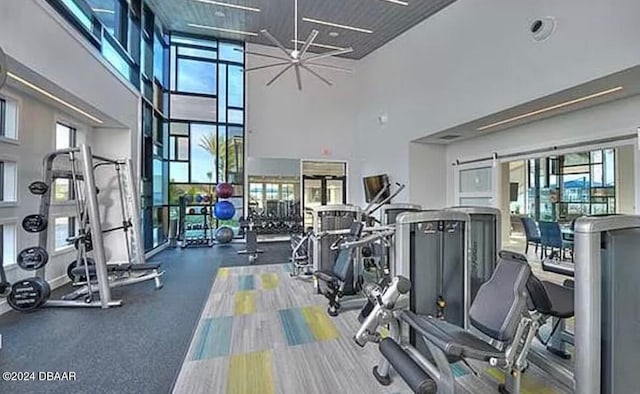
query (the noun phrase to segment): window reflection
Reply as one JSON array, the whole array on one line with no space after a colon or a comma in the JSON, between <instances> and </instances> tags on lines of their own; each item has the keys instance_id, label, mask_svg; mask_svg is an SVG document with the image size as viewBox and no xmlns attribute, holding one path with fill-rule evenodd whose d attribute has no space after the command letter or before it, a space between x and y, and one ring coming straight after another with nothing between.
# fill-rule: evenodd
<instances>
[{"instance_id":1,"label":"window reflection","mask_svg":"<svg viewBox=\"0 0 640 394\"><path fill-rule=\"evenodd\" d=\"M187 59L179 59L177 67L177 90L181 92L192 93L210 94L215 95L217 90L216 77L216 65L213 63L202 61Z\"/></svg>"}]
</instances>

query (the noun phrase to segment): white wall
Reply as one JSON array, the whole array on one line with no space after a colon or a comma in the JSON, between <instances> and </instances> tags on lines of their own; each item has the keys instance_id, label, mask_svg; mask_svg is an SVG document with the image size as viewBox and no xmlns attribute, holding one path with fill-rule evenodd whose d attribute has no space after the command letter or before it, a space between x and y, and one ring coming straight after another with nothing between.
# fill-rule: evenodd
<instances>
[{"instance_id":1,"label":"white wall","mask_svg":"<svg viewBox=\"0 0 640 394\"><path fill-rule=\"evenodd\" d=\"M613 2L574 0L557 1L461 0L448 7L363 59L358 66L359 113L357 142L364 172L386 169L397 179L409 180L409 163L406 159L409 141L503 110L638 64L640 60L637 41L640 31L637 16L640 12L640 2L633 0L621 0ZM527 30L534 18L554 15L558 22L557 32L546 42L535 42ZM382 128L377 119L380 114L388 114L388 123Z\"/></svg>"},{"instance_id":2,"label":"white wall","mask_svg":"<svg viewBox=\"0 0 640 394\"><path fill-rule=\"evenodd\" d=\"M447 162L451 163L458 159L462 161L490 156L494 152L502 155L555 146L580 143L586 144L595 140L611 137L633 134L640 123L640 114L637 109L640 105L640 96L616 101L535 122L499 132L488 134L482 137L462 141L448 145L447 152ZM450 182L447 189L447 201L453 201L454 195L454 185ZM455 167L448 165L448 179L453 179ZM640 185L636 180L636 196Z\"/></svg>"},{"instance_id":3,"label":"white wall","mask_svg":"<svg viewBox=\"0 0 640 394\"><path fill-rule=\"evenodd\" d=\"M44 83L42 87L63 98L102 118L106 126L95 134L91 126L95 124L79 114L48 104L40 97L31 96L33 91L12 91L21 99L18 131L20 138L19 146L0 142L0 155L15 157L18 162L19 201L16 206L0 207L0 220L14 220L19 223L24 216L38 211L39 200L28 192L27 187L30 182L42 177L42 159L45 154L53 150L55 122L61 118L82 130L86 137L78 137L78 143L86 142L92 145L94 153L112 157L131 157L137 161L139 120L139 95L131 85L114 70L95 48L43 0L1 0L0 5L0 46L18 65L11 71L37 84ZM75 259L74 249L63 252L53 252L53 231L51 231L50 251L52 258L47 267L46 277L55 288L66 281L66 265ZM18 227L18 250L37 244L37 236L28 234ZM108 240L106 246L109 257L118 257L118 252L123 250L122 241ZM72 204L52 207L52 215L64 216L76 213ZM9 281L32 275L14 267L8 267ZM105 188L100 198L117 198L113 191ZM103 184L109 181L108 177L97 181ZM14 88L24 88L9 80ZM2 91L12 93L6 86ZM6 308L0 305L0 312Z\"/></svg>"},{"instance_id":4,"label":"white wall","mask_svg":"<svg viewBox=\"0 0 640 394\"><path fill-rule=\"evenodd\" d=\"M362 194L358 157L353 153L359 150L355 146L356 113L359 96L356 90L355 74L322 69L317 72L333 82L333 86L327 86L305 71L302 71L303 91L298 91L295 80L295 74L292 69L270 87L265 86L268 81L275 76L282 67L250 72L247 77L247 141L249 158L272 158L334 160L346 160L349 164L349 201L360 201ZM356 62L343 59L324 59L323 63L355 69ZM270 54L281 55L278 49L250 44L248 50ZM275 62L252 56L247 54L247 68Z\"/></svg>"},{"instance_id":5,"label":"white wall","mask_svg":"<svg viewBox=\"0 0 640 394\"><path fill-rule=\"evenodd\" d=\"M519 207L521 213L525 211L527 188L526 184L527 180L526 163L523 161L518 161L514 162L510 162L509 165L510 170L509 173L509 183L518 183L518 201L511 203L510 201L509 207L512 204L517 204Z\"/></svg>"},{"instance_id":6,"label":"white wall","mask_svg":"<svg viewBox=\"0 0 640 394\"><path fill-rule=\"evenodd\" d=\"M296 159L280 159L276 158L272 159L268 158L264 158L248 157L246 165L246 170L249 176L273 176L275 177L279 176L288 177L300 177L300 160Z\"/></svg>"},{"instance_id":7,"label":"white wall","mask_svg":"<svg viewBox=\"0 0 640 394\"><path fill-rule=\"evenodd\" d=\"M423 209L437 209L444 208L446 204L445 194L447 181L446 176L446 149L445 145L411 143L409 149L409 192L398 196L397 201L402 201L409 202L421 205Z\"/></svg>"},{"instance_id":8,"label":"white wall","mask_svg":"<svg viewBox=\"0 0 640 394\"><path fill-rule=\"evenodd\" d=\"M79 143L91 143L92 130L80 120L69 116L25 93L9 89L5 87L0 93L18 98L18 143L0 142L0 157L18 162L17 172L18 200L16 204L0 206L0 221L17 224L17 244L16 253L27 247L38 245L38 234L26 233L21 227L22 218L39 211L40 197L32 195L27 188L32 181L42 180L42 160L45 155L55 149L55 136L56 122L60 121L77 128L77 139ZM46 278L55 287L67 281L66 266L75 259L75 249L71 247L58 252L54 251L54 241L55 229L52 217L61 216L75 216L75 206L71 203L54 203L51 207L50 223L48 228L50 260L46 267ZM6 267L8 279L11 283L19 279L33 276L32 272L24 271L13 264ZM58 162L57 168L64 167L65 159ZM0 312L6 308L3 300L0 304Z\"/></svg>"},{"instance_id":9,"label":"white wall","mask_svg":"<svg viewBox=\"0 0 640 394\"><path fill-rule=\"evenodd\" d=\"M1 0L0 5L0 45L8 55L71 94L127 127L137 130L139 94L114 71L106 60L102 58L97 49L93 48L82 35L71 26L43 0Z\"/></svg>"},{"instance_id":10,"label":"white wall","mask_svg":"<svg viewBox=\"0 0 640 394\"><path fill-rule=\"evenodd\" d=\"M106 166L95 170L96 185L100 190L98 197L103 228L111 228L123 225L118 185L117 174L113 166ZM131 138L129 129L94 128L92 150L95 155L115 159L121 159L128 158ZM108 261L127 261L124 234L121 230L104 234L105 254ZM139 186L139 181L134 183ZM134 167L138 161L134 161Z\"/></svg>"},{"instance_id":11,"label":"white wall","mask_svg":"<svg viewBox=\"0 0 640 394\"><path fill-rule=\"evenodd\" d=\"M632 214L636 211L634 182L635 184L635 175L638 171L634 167L634 155L637 149L636 146L628 145L616 149L616 189L617 211L619 213Z\"/></svg>"}]
</instances>

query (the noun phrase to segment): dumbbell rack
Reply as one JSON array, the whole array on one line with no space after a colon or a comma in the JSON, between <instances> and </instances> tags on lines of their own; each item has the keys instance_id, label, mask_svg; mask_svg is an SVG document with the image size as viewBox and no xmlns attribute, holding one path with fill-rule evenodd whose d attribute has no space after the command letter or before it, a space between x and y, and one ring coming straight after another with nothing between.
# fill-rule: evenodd
<instances>
[{"instance_id":1,"label":"dumbbell rack","mask_svg":"<svg viewBox=\"0 0 640 394\"><path fill-rule=\"evenodd\" d=\"M213 220L211 214L213 207L211 203L201 204L189 204L188 208L184 197L180 197L179 204L179 208L182 216L179 240L181 248L196 247L210 247L214 245ZM185 223L187 217L197 217L201 218L200 223ZM193 232L198 232L199 236L193 236ZM193 213L188 212L193 209ZM206 208L206 212L201 211Z\"/></svg>"}]
</instances>

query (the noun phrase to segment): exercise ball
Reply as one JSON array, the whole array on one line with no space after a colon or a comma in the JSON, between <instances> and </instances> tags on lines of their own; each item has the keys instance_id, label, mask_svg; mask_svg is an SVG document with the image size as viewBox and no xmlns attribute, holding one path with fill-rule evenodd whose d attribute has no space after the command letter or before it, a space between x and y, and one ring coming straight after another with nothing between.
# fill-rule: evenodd
<instances>
[{"instance_id":1,"label":"exercise ball","mask_svg":"<svg viewBox=\"0 0 640 394\"><path fill-rule=\"evenodd\" d=\"M211 196L207 194L203 196L203 201L206 203L210 203L211 201Z\"/></svg>"},{"instance_id":2,"label":"exercise ball","mask_svg":"<svg viewBox=\"0 0 640 394\"><path fill-rule=\"evenodd\" d=\"M186 204L191 204L193 201L193 197L190 195L188 194L184 196Z\"/></svg>"},{"instance_id":3,"label":"exercise ball","mask_svg":"<svg viewBox=\"0 0 640 394\"><path fill-rule=\"evenodd\" d=\"M219 198L229 198L233 196L234 190L233 185L232 185L228 183L219 183L216 188L216 192Z\"/></svg>"},{"instance_id":4,"label":"exercise ball","mask_svg":"<svg viewBox=\"0 0 640 394\"><path fill-rule=\"evenodd\" d=\"M231 202L227 201L218 201L214 206L214 214L217 219L222 220L229 220L233 218L235 214L235 207Z\"/></svg>"},{"instance_id":5,"label":"exercise ball","mask_svg":"<svg viewBox=\"0 0 640 394\"><path fill-rule=\"evenodd\" d=\"M203 202L203 196L199 194L197 195L196 196L196 202L199 203Z\"/></svg>"},{"instance_id":6,"label":"exercise ball","mask_svg":"<svg viewBox=\"0 0 640 394\"><path fill-rule=\"evenodd\" d=\"M225 244L229 243L233 240L234 236L234 232L231 228L226 226L223 226L218 228L215 232L215 238L217 242L221 244Z\"/></svg>"}]
</instances>

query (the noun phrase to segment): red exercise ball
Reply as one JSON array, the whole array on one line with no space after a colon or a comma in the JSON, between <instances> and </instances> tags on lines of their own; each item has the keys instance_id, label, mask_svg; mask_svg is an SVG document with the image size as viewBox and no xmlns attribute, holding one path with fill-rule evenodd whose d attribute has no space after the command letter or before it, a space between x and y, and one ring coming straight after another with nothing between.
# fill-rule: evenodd
<instances>
[{"instance_id":1,"label":"red exercise ball","mask_svg":"<svg viewBox=\"0 0 640 394\"><path fill-rule=\"evenodd\" d=\"M228 183L221 183L216 186L216 191L218 198L229 198L233 196L234 189L233 185L232 185Z\"/></svg>"}]
</instances>

